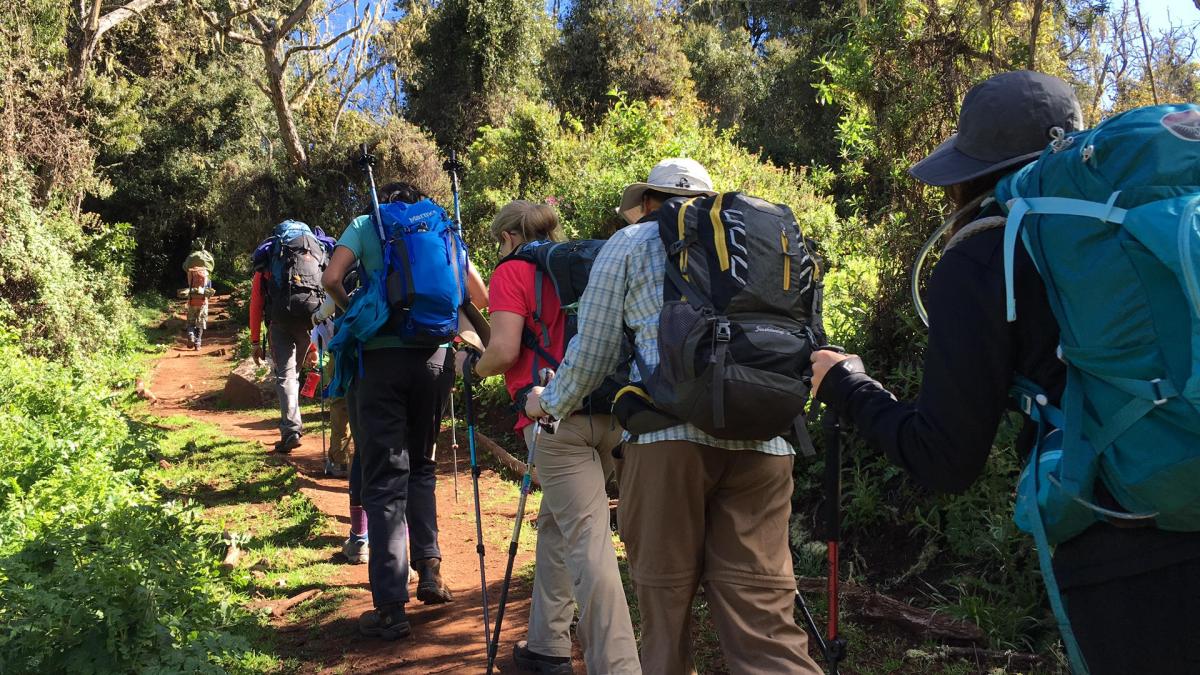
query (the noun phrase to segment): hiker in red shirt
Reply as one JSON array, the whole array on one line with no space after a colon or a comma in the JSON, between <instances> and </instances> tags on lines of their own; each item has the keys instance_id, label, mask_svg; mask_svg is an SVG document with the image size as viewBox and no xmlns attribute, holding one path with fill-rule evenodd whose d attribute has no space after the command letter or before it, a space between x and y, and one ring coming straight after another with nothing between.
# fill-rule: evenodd
<instances>
[{"instance_id":1,"label":"hiker in red shirt","mask_svg":"<svg viewBox=\"0 0 1200 675\"><path fill-rule=\"evenodd\" d=\"M586 408L562 418L556 433L541 433L534 460L543 494L538 520L535 577L527 640L514 645L514 658L521 669L544 673L572 673L570 624L578 603L579 621L577 632L589 672L622 675L641 673L632 626L612 544L606 483L613 470L612 450L621 442L622 429L609 414L590 414ZM565 331L568 320L549 274L543 276L539 311L536 264L515 256L524 244L563 239L556 212L548 205L519 200L504 206L491 223L502 261L492 274L489 288L491 341L473 369L477 378L503 373L507 390L515 401L521 401L534 384L534 371L557 366L566 349ZM532 419L519 414L515 427L533 445L535 428ZM456 360L460 374L466 365L466 351L460 351ZM544 354L538 354L530 345L536 339Z\"/></svg>"}]
</instances>

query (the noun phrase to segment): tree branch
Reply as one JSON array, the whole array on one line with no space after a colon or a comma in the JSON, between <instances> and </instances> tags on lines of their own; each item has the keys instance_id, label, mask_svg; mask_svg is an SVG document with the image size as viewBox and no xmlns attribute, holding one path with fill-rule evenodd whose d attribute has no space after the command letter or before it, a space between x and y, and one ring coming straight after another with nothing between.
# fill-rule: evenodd
<instances>
[{"instance_id":1,"label":"tree branch","mask_svg":"<svg viewBox=\"0 0 1200 675\"><path fill-rule=\"evenodd\" d=\"M282 38L287 36L306 16L311 8L314 0L301 0L300 4L296 7L293 11L276 29L278 36Z\"/></svg>"},{"instance_id":2,"label":"tree branch","mask_svg":"<svg viewBox=\"0 0 1200 675\"><path fill-rule=\"evenodd\" d=\"M96 39L115 26L134 16L139 16L142 12L159 4L165 4L165 0L131 0L127 4L112 11L99 18L97 22L93 23L95 27L94 35ZM96 8L94 12L98 13L100 0L96 0Z\"/></svg>"},{"instance_id":3,"label":"tree branch","mask_svg":"<svg viewBox=\"0 0 1200 675\"><path fill-rule=\"evenodd\" d=\"M199 7L195 7L203 20L222 35L236 42L258 46L261 46L262 42L258 39L233 30L231 23L233 19L241 15L249 13L252 9L244 9L231 16L224 22L219 21L213 14Z\"/></svg>"},{"instance_id":4,"label":"tree branch","mask_svg":"<svg viewBox=\"0 0 1200 675\"><path fill-rule=\"evenodd\" d=\"M347 36L358 31L362 24L361 22L334 37L324 43L318 44L304 44L286 48L282 63L286 66L290 58L297 53L307 51L325 51Z\"/></svg>"},{"instance_id":5,"label":"tree branch","mask_svg":"<svg viewBox=\"0 0 1200 675\"><path fill-rule=\"evenodd\" d=\"M289 99L289 105L294 106L301 106L321 78L328 70L329 66L325 65L312 73L306 80L303 86L294 94Z\"/></svg>"}]
</instances>

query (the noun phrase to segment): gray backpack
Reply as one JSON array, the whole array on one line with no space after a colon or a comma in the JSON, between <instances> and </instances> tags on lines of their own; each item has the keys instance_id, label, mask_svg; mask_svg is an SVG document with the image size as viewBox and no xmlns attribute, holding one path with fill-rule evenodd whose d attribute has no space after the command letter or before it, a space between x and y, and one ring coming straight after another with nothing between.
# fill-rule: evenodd
<instances>
[{"instance_id":1,"label":"gray backpack","mask_svg":"<svg viewBox=\"0 0 1200 675\"><path fill-rule=\"evenodd\" d=\"M659 211L659 231L667 253L663 308L660 315L657 368L648 369L640 354L635 356L645 389L654 408L676 424L684 420L717 439L764 440L790 435L804 454L813 452L804 424L804 412L809 392L811 351L826 342L821 320L822 282L812 242L805 239L790 208L736 192L712 196L670 198Z\"/></svg>"}]
</instances>

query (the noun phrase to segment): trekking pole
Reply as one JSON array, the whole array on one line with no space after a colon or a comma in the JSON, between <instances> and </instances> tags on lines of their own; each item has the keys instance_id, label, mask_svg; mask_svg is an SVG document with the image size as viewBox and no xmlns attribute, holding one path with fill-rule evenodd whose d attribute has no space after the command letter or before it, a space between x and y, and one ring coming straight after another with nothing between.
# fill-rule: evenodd
<instances>
[{"instance_id":1,"label":"trekking pole","mask_svg":"<svg viewBox=\"0 0 1200 675\"><path fill-rule=\"evenodd\" d=\"M453 481L455 498L455 502L458 503L459 497L457 480L458 476L457 467L457 451L459 447L456 432L457 423L453 389L450 391L450 404L452 424L451 429L453 472Z\"/></svg>"},{"instance_id":2,"label":"trekking pole","mask_svg":"<svg viewBox=\"0 0 1200 675\"><path fill-rule=\"evenodd\" d=\"M387 241L382 224L382 220L378 198L373 173L373 169L376 159L374 156L368 153L366 143L360 145L361 156L359 162L366 174L368 182L372 209L372 214L378 234L382 243Z\"/></svg>"},{"instance_id":3,"label":"trekking pole","mask_svg":"<svg viewBox=\"0 0 1200 675\"><path fill-rule=\"evenodd\" d=\"M322 421L321 432L321 439L324 473L327 476L331 475L329 454L326 439L327 428L329 425L329 420L326 409L326 387L319 381L318 386L320 390L319 396L321 417ZM320 340L322 344L318 347L318 370L322 379L324 376L324 368L323 363L324 351L323 340Z\"/></svg>"},{"instance_id":4,"label":"trekking pole","mask_svg":"<svg viewBox=\"0 0 1200 675\"><path fill-rule=\"evenodd\" d=\"M537 444L543 429L542 420L534 420L534 432L527 456L526 469L522 479L513 532L510 542L505 574L502 586L493 635L489 648L486 674L491 675L493 672L510 585L528 496L531 491L532 474L536 459L535 455ZM544 386L552 374L549 369L542 369L539 373L539 379Z\"/></svg>"},{"instance_id":5,"label":"trekking pole","mask_svg":"<svg viewBox=\"0 0 1200 675\"><path fill-rule=\"evenodd\" d=\"M841 517L840 513L841 493L841 427L838 411L826 404L822 419L826 450L826 463L824 481L826 504L825 522L828 557L827 591L828 597L828 622L825 640L825 653L829 675L837 675L839 662L845 657L847 644L839 633L839 602L840 594L839 571L839 552Z\"/></svg>"},{"instance_id":6,"label":"trekking pole","mask_svg":"<svg viewBox=\"0 0 1200 675\"><path fill-rule=\"evenodd\" d=\"M459 196L459 179L458 175L465 167L462 162L458 159L454 150L450 150L450 155L443 165L443 169L450 174L453 200L454 219L457 226L461 229L461 216Z\"/></svg>"},{"instance_id":7,"label":"trekking pole","mask_svg":"<svg viewBox=\"0 0 1200 675\"><path fill-rule=\"evenodd\" d=\"M479 479L481 472L476 450L475 435L475 419L472 374L475 362L479 357L478 352L470 351L468 358L468 364L463 370L465 411L470 462L473 484L478 557L480 569L483 618L485 633L485 647L491 653L489 607L485 567L485 550L483 539L480 502Z\"/></svg>"}]
</instances>

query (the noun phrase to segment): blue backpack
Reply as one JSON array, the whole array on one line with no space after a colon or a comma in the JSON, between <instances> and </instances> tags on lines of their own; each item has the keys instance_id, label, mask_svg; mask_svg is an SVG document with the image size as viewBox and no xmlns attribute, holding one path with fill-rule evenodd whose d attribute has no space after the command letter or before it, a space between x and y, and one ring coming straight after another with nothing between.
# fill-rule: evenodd
<instances>
[{"instance_id":1,"label":"blue backpack","mask_svg":"<svg viewBox=\"0 0 1200 675\"><path fill-rule=\"evenodd\" d=\"M438 346L450 341L457 332L459 309L467 299L466 284L467 257L466 248L457 227L442 208L427 198L412 204L396 202L379 205L382 223L376 223L383 248L384 269L383 280L389 311L388 327L408 344Z\"/></svg>"},{"instance_id":2,"label":"blue backpack","mask_svg":"<svg viewBox=\"0 0 1200 675\"><path fill-rule=\"evenodd\" d=\"M1088 672L1070 628L1051 566L1051 548L1104 519L1137 522L1172 531L1200 531L1200 153L1200 105L1142 107L1114 117L1089 130L1058 136L1036 161L1000 182L995 198L1008 209L1004 245L1008 320L1017 318L1013 290L1013 261L1018 240L1026 247L1042 279L1061 334L1060 356L1067 366L1066 390L1057 409L1031 381L1017 377L1013 395L1039 427L1039 439L1019 481L1015 519L1020 528L1034 535L1048 592L1075 672ZM1098 479L1125 511L1114 511L1096 505L1093 492Z\"/></svg>"}]
</instances>

